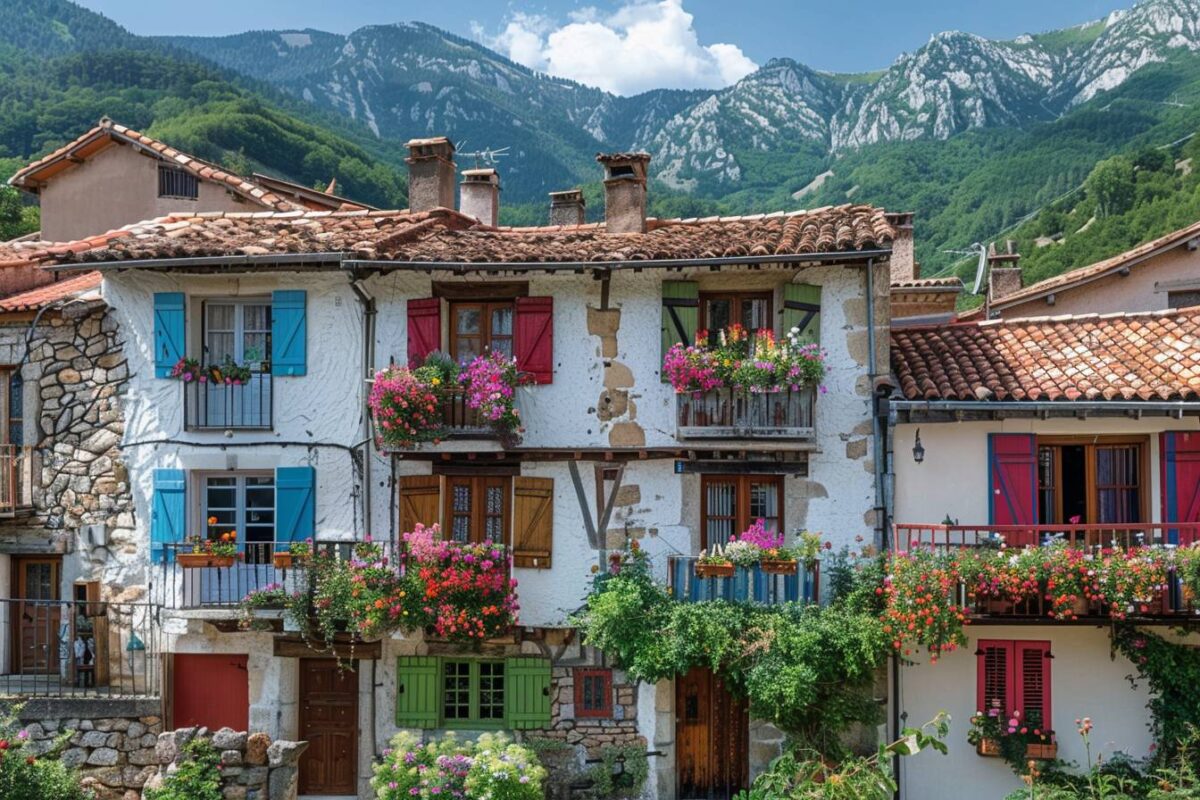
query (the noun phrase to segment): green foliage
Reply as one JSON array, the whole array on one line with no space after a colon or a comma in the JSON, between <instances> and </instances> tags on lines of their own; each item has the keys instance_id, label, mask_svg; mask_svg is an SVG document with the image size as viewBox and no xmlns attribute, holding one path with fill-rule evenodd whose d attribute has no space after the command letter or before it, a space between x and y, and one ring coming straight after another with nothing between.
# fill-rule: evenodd
<instances>
[{"instance_id":1,"label":"green foliage","mask_svg":"<svg viewBox=\"0 0 1200 800\"><path fill-rule=\"evenodd\" d=\"M10 187L0 185L0 242L7 241L37 230L38 224L38 211L36 207L28 206L23 203L18 191Z\"/></svg>"},{"instance_id":2,"label":"green foliage","mask_svg":"<svg viewBox=\"0 0 1200 800\"><path fill-rule=\"evenodd\" d=\"M57 738L45 752L33 756L27 737L18 719L19 707L0 707L0 798L7 800L89 800L91 794L80 788L78 775L59 761L58 757L66 747L73 731L67 731Z\"/></svg>"},{"instance_id":3,"label":"green foliage","mask_svg":"<svg viewBox=\"0 0 1200 800\"><path fill-rule=\"evenodd\" d=\"M392 738L382 760L374 765L371 783L378 800L398 800L471 797L495 800L541 800L546 770L538 763L534 749L512 743L504 734L484 734L474 741L461 741L452 733L425 742L406 730Z\"/></svg>"},{"instance_id":4,"label":"green foliage","mask_svg":"<svg viewBox=\"0 0 1200 800\"><path fill-rule=\"evenodd\" d=\"M600 748L600 761L589 769L585 775L593 782L588 793L597 800L622 800L626 798L641 798L643 787L649 775L649 764L646 747L636 745L611 745Z\"/></svg>"},{"instance_id":5,"label":"green foliage","mask_svg":"<svg viewBox=\"0 0 1200 800\"><path fill-rule=\"evenodd\" d=\"M145 800L222 800L220 761L219 753L214 749L210 742L204 739L194 739L184 747L185 757L179 765L177 771L166 776L161 787L147 790L145 794Z\"/></svg>"},{"instance_id":6,"label":"green foliage","mask_svg":"<svg viewBox=\"0 0 1200 800\"><path fill-rule=\"evenodd\" d=\"M1132 206L1134 199L1134 165L1129 159L1122 156L1115 156L1097 164L1088 177L1084 185L1086 196L1101 217L1106 217L1122 213Z\"/></svg>"},{"instance_id":7,"label":"green foliage","mask_svg":"<svg viewBox=\"0 0 1200 800\"><path fill-rule=\"evenodd\" d=\"M1191 743L1187 751L1193 754L1200 743L1194 733L1200 726L1200 693L1195 690L1200 684L1200 650L1171 641L1157 634L1126 625L1114 627L1112 634L1113 648L1131 661L1137 671L1137 676L1129 676L1130 683L1145 682L1150 692L1151 731L1158 743L1158 758L1171 759L1181 752L1181 743Z\"/></svg>"}]
</instances>

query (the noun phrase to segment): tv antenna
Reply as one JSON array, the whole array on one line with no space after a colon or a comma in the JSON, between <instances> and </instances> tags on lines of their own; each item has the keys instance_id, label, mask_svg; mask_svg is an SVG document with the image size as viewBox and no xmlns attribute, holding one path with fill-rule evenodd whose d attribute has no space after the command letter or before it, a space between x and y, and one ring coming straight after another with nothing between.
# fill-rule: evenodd
<instances>
[{"instance_id":1,"label":"tv antenna","mask_svg":"<svg viewBox=\"0 0 1200 800\"><path fill-rule=\"evenodd\" d=\"M481 150L466 152L459 152L458 155L465 158L470 158L474 160L474 168L478 169L482 167L495 167L500 159L508 156L510 147L506 146L501 148L486 148Z\"/></svg>"},{"instance_id":2,"label":"tv antenna","mask_svg":"<svg viewBox=\"0 0 1200 800\"><path fill-rule=\"evenodd\" d=\"M978 256L976 276L972 293L978 295L982 287L988 259L988 247L981 243L977 242L971 245L967 250L946 250L945 253L966 256Z\"/></svg>"}]
</instances>

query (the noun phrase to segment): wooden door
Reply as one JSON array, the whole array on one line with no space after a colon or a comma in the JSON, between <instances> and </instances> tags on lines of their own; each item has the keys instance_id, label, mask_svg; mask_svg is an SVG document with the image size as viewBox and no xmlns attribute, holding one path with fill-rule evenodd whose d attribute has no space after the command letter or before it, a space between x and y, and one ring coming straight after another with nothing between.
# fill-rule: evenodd
<instances>
[{"instance_id":1,"label":"wooden door","mask_svg":"<svg viewBox=\"0 0 1200 800\"><path fill-rule=\"evenodd\" d=\"M708 669L695 668L676 680L676 763L678 787L677 796L682 800L727 800L749 785L748 743L749 733L749 717L745 700L732 695Z\"/></svg>"},{"instance_id":2,"label":"wooden door","mask_svg":"<svg viewBox=\"0 0 1200 800\"><path fill-rule=\"evenodd\" d=\"M228 727L237 731L248 731L249 690L248 671L248 656L243 654L178 654L174 655L172 675L172 728L204 726L212 730Z\"/></svg>"},{"instance_id":3,"label":"wooden door","mask_svg":"<svg viewBox=\"0 0 1200 800\"><path fill-rule=\"evenodd\" d=\"M57 558L35 557L14 557L15 606L12 610L16 618L13 627L13 671L20 674L53 674L59 671L60 647L68 637L60 629L62 619L59 581L61 561Z\"/></svg>"},{"instance_id":4,"label":"wooden door","mask_svg":"<svg viewBox=\"0 0 1200 800\"><path fill-rule=\"evenodd\" d=\"M300 763L299 795L357 795L358 672L338 668L336 659L300 659L300 739L310 743Z\"/></svg>"}]
</instances>

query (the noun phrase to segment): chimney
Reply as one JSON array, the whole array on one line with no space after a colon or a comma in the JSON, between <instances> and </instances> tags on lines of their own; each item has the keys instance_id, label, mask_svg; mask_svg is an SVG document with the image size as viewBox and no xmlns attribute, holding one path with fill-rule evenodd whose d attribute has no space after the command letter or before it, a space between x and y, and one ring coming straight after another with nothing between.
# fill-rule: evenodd
<instances>
[{"instance_id":1,"label":"chimney","mask_svg":"<svg viewBox=\"0 0 1200 800\"><path fill-rule=\"evenodd\" d=\"M409 166L409 209L414 212L427 211L437 207L454 209L454 200L456 169L453 159L455 148L446 136L411 140L406 144L410 152L406 160Z\"/></svg>"},{"instance_id":2,"label":"chimney","mask_svg":"<svg viewBox=\"0 0 1200 800\"><path fill-rule=\"evenodd\" d=\"M481 168L477 169L464 170L462 174L460 210L465 215L474 217L485 225L495 227L498 223L500 185L497 171L492 168Z\"/></svg>"},{"instance_id":3,"label":"chimney","mask_svg":"<svg viewBox=\"0 0 1200 800\"><path fill-rule=\"evenodd\" d=\"M895 214L886 214L895 231L890 259L890 280L892 284L909 282L920 278L920 267L915 258L914 248L913 217L912 213L899 213Z\"/></svg>"},{"instance_id":4,"label":"chimney","mask_svg":"<svg viewBox=\"0 0 1200 800\"><path fill-rule=\"evenodd\" d=\"M1009 296L1022 288L1022 274L1018 264L1020 257L1015 251L1015 241L1007 240L1002 250L997 250L995 243L990 244L988 252L988 290L987 299L990 304Z\"/></svg>"},{"instance_id":5,"label":"chimney","mask_svg":"<svg viewBox=\"0 0 1200 800\"><path fill-rule=\"evenodd\" d=\"M597 154L597 160L605 167L605 212L606 232L611 234L644 233L646 229L646 188L649 153L627 153Z\"/></svg>"},{"instance_id":6,"label":"chimney","mask_svg":"<svg viewBox=\"0 0 1200 800\"><path fill-rule=\"evenodd\" d=\"M550 192L551 204L549 225L554 226L561 226L566 227L582 225L585 221L585 213L586 205L582 191L578 189Z\"/></svg>"}]
</instances>

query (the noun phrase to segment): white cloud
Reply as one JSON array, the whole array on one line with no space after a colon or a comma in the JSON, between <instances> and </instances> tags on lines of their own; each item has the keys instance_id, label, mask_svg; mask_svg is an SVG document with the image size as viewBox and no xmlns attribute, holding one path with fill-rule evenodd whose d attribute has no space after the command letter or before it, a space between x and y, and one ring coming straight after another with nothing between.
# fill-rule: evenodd
<instances>
[{"instance_id":1,"label":"white cloud","mask_svg":"<svg viewBox=\"0 0 1200 800\"><path fill-rule=\"evenodd\" d=\"M735 45L726 43L701 44L693 24L694 16L683 9L683 0L661 0L657 2L633 1L607 16L591 6L572 12L568 23L559 25L543 16L516 12L497 35L488 35L478 25L472 26L477 37L513 60L531 68L627 96L655 88L718 88L731 84L756 69L756 64Z\"/></svg>"}]
</instances>

